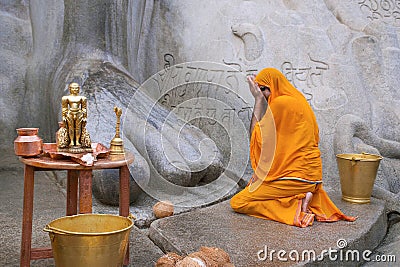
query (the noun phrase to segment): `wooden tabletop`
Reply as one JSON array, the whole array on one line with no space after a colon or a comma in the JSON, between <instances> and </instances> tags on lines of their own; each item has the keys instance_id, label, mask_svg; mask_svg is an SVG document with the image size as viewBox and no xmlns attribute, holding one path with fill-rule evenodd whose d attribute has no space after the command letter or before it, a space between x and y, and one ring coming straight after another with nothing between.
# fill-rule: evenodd
<instances>
[{"instance_id":1,"label":"wooden tabletop","mask_svg":"<svg viewBox=\"0 0 400 267\"><path fill-rule=\"evenodd\" d=\"M134 160L134 155L126 151L125 155L110 155L104 158L99 158L94 162L93 166L84 166L72 160L67 158L63 159L53 159L47 156L41 155L34 157L20 157L19 160L23 163L27 165L39 168L47 169L62 170L80 170L103 169L112 169L122 167L122 166L131 164Z\"/></svg>"}]
</instances>

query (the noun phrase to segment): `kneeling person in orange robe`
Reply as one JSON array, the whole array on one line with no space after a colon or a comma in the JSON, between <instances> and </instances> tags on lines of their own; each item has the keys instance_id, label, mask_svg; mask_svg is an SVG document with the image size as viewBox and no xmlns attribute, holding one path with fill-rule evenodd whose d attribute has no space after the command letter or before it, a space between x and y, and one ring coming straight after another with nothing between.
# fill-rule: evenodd
<instances>
[{"instance_id":1,"label":"kneeling person in orange robe","mask_svg":"<svg viewBox=\"0 0 400 267\"><path fill-rule=\"evenodd\" d=\"M232 198L230 204L234 211L260 218L273 220L287 224L302 227L306 227L313 224L314 219L319 221L332 222L340 220L354 221L357 217L345 216L332 202L322 186L322 163L318 146L319 140L319 131L315 116L310 106L303 95L292 85L280 71L272 68L265 68L256 77L248 76L250 90L255 99L255 104L251 124L250 157L254 174L247 187Z\"/></svg>"}]
</instances>

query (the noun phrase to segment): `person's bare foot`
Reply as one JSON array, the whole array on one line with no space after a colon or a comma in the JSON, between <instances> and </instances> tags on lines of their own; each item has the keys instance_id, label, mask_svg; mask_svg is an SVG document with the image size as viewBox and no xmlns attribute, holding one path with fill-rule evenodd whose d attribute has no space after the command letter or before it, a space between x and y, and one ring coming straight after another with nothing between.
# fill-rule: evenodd
<instances>
[{"instance_id":1,"label":"person's bare foot","mask_svg":"<svg viewBox=\"0 0 400 267\"><path fill-rule=\"evenodd\" d=\"M303 199L302 208L302 212L308 213L312 213L311 212L308 207L309 207L309 203L311 202L313 195L311 192L307 192L305 198Z\"/></svg>"}]
</instances>

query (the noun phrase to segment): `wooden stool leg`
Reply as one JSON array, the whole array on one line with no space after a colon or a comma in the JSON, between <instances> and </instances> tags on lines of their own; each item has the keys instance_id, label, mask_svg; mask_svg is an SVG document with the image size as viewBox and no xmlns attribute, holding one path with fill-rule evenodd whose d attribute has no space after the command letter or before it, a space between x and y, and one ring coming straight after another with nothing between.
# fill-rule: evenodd
<instances>
[{"instance_id":1,"label":"wooden stool leg","mask_svg":"<svg viewBox=\"0 0 400 267\"><path fill-rule=\"evenodd\" d=\"M124 166L120 168L120 184L119 205L119 214L122 216L126 217L129 215L130 195L130 187L129 183L130 181L130 177L129 170L127 166Z\"/></svg>"},{"instance_id":2,"label":"wooden stool leg","mask_svg":"<svg viewBox=\"0 0 400 267\"><path fill-rule=\"evenodd\" d=\"M25 165L24 176L24 185L23 208L22 233L21 244L20 267L30 267L31 251L32 225L33 209L34 187L34 167Z\"/></svg>"},{"instance_id":3,"label":"wooden stool leg","mask_svg":"<svg viewBox=\"0 0 400 267\"><path fill-rule=\"evenodd\" d=\"M79 213L92 213L92 170L81 170L79 173Z\"/></svg>"},{"instance_id":4,"label":"wooden stool leg","mask_svg":"<svg viewBox=\"0 0 400 267\"><path fill-rule=\"evenodd\" d=\"M119 203L119 212L120 216L122 216L126 217L129 215L130 195L130 184L129 186L130 179L130 175L129 171L128 166L122 166L120 169L119 173L120 177L120 182ZM124 260L124 265L128 265L129 263L129 242L128 240L127 251Z\"/></svg>"},{"instance_id":5,"label":"wooden stool leg","mask_svg":"<svg viewBox=\"0 0 400 267\"><path fill-rule=\"evenodd\" d=\"M68 170L67 179L67 200L66 215L68 216L77 214L77 206L78 186L78 181L79 171L75 170Z\"/></svg>"}]
</instances>

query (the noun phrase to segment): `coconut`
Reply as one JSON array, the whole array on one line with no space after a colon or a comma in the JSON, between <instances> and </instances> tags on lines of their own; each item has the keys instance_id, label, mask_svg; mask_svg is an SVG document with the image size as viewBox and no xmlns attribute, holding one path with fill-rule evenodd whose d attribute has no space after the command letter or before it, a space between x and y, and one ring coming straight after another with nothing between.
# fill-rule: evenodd
<instances>
[{"instance_id":1,"label":"coconut","mask_svg":"<svg viewBox=\"0 0 400 267\"><path fill-rule=\"evenodd\" d=\"M155 267L175 267L177 262L183 259L183 257L175 253L171 252L169 252L158 259L155 265Z\"/></svg>"},{"instance_id":2,"label":"coconut","mask_svg":"<svg viewBox=\"0 0 400 267\"><path fill-rule=\"evenodd\" d=\"M200 251L189 254L188 256L192 258L197 258L203 261L207 267L219 267L217 262L209 258L202 252L198 252Z\"/></svg>"},{"instance_id":3,"label":"coconut","mask_svg":"<svg viewBox=\"0 0 400 267\"><path fill-rule=\"evenodd\" d=\"M207 267L207 265L200 259L196 257L191 258L193 257L186 256L184 259L178 262L177 261L176 267Z\"/></svg>"},{"instance_id":4,"label":"coconut","mask_svg":"<svg viewBox=\"0 0 400 267\"><path fill-rule=\"evenodd\" d=\"M173 215L174 211L174 207L172 203L168 201L159 201L161 202L157 202L153 207L153 212L156 218L162 218L167 217Z\"/></svg>"}]
</instances>

